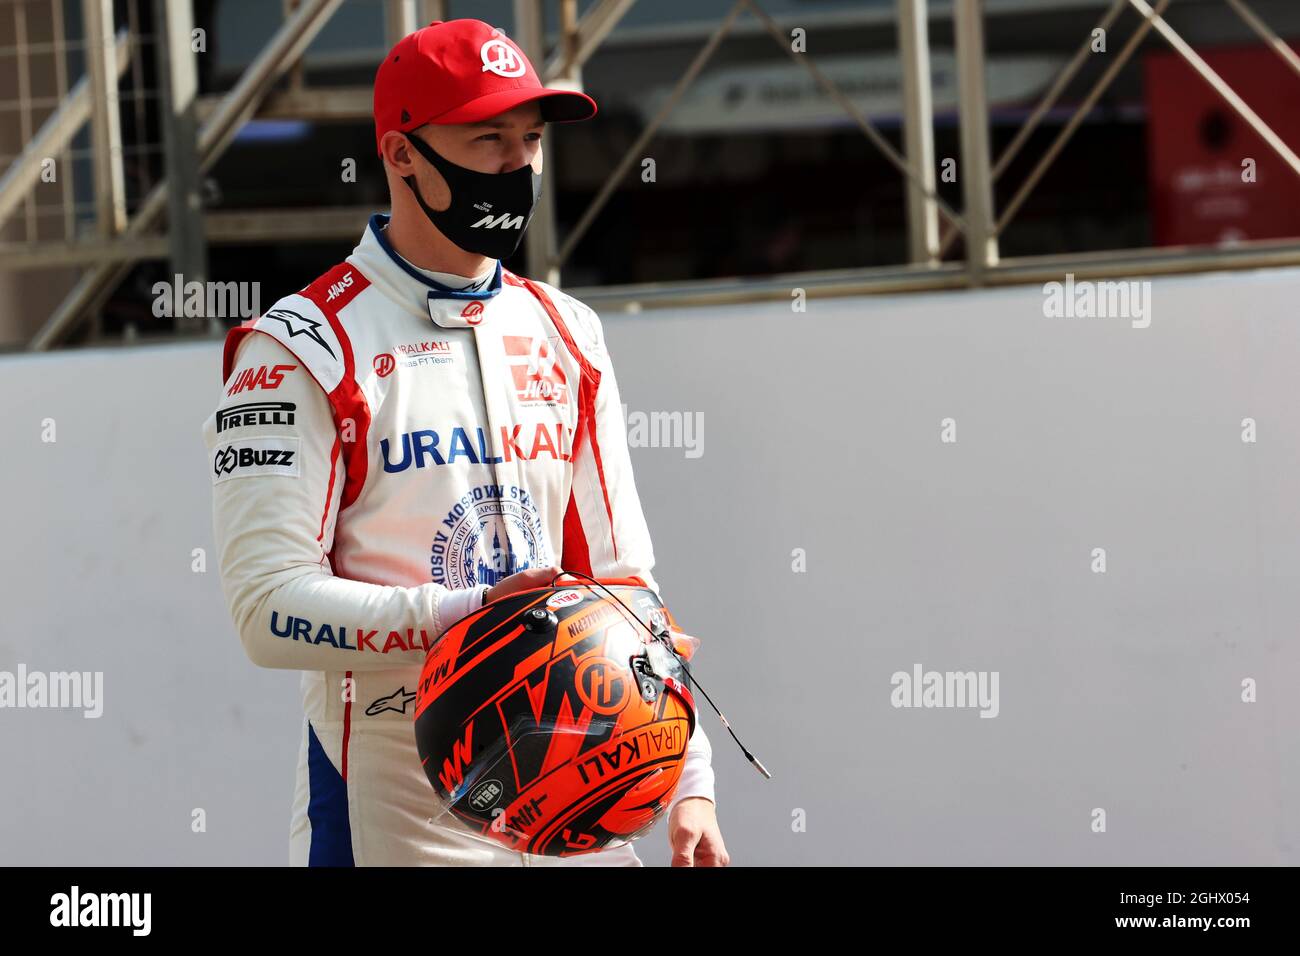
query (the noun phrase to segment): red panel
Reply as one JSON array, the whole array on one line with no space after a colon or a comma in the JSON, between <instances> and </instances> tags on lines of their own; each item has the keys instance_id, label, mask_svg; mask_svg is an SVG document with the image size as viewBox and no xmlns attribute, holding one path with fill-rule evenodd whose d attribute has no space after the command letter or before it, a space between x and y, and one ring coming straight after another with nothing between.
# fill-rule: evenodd
<instances>
[{"instance_id":1,"label":"red panel","mask_svg":"<svg viewBox=\"0 0 1300 956\"><path fill-rule=\"evenodd\" d=\"M1300 237L1300 178L1181 57L1171 52L1156 52L1145 57L1145 81L1148 116L1148 168L1154 241L1155 245L1216 244L1237 240ZM1300 80L1274 51L1261 47L1227 47L1197 50L1213 70L1221 76L1294 152L1300 154ZM1256 160L1256 182L1242 182L1243 159Z\"/></svg>"}]
</instances>

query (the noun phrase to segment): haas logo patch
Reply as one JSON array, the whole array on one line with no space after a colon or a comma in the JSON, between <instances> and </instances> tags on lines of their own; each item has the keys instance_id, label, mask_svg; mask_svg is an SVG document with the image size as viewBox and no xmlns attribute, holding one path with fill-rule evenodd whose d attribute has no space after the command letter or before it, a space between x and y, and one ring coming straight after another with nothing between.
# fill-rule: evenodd
<instances>
[{"instance_id":1,"label":"haas logo patch","mask_svg":"<svg viewBox=\"0 0 1300 956\"><path fill-rule=\"evenodd\" d=\"M331 302L353 285L354 277L353 273L349 271L338 281L329 286L326 302Z\"/></svg>"}]
</instances>

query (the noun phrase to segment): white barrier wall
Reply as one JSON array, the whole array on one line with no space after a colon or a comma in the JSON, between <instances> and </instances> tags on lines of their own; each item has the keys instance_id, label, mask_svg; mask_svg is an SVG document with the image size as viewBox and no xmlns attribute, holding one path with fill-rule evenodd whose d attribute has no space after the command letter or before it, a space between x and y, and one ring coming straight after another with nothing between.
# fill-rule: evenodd
<instances>
[{"instance_id":1,"label":"white barrier wall","mask_svg":"<svg viewBox=\"0 0 1300 956\"><path fill-rule=\"evenodd\" d=\"M644 412L681 412L703 429L670 446L632 448L665 596L684 626L704 639L695 673L775 778L761 780L700 698L718 777L719 814L734 864L1298 864L1300 855L1300 360L1299 271L1155 280L1149 328L1122 319L1044 318L1041 289L811 301L802 315L781 303L605 318L634 442L646 440ZM103 671L103 717L58 710L0 709L1 861L16 864L283 864L287 827L300 724L296 673L259 670L247 661L229 622L214 567L206 457L198 429L218 397L218 344L0 357L6 409L0 670ZM983 719L976 708L894 708L892 674L922 670L998 673L997 717ZM667 862L664 826L640 845L647 863ZM208 572L193 571L194 549L207 550ZM1257 441L1242 442L1245 418L1256 421ZM1257 681L1257 702L1242 702L1246 680ZM192 832L194 810L205 811L207 832ZM944 419L953 419L956 442L941 442Z\"/></svg>"}]
</instances>

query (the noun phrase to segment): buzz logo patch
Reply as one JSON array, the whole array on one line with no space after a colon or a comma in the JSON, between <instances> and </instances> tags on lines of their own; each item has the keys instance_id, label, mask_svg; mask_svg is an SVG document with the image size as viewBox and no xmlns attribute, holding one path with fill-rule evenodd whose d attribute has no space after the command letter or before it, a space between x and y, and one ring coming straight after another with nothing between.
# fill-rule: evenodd
<instances>
[{"instance_id":1,"label":"buzz logo patch","mask_svg":"<svg viewBox=\"0 0 1300 956\"><path fill-rule=\"evenodd\" d=\"M261 475L277 475L296 478L300 476L299 446L301 439L289 437L258 437L227 443L214 449L212 467L214 485L231 479Z\"/></svg>"}]
</instances>

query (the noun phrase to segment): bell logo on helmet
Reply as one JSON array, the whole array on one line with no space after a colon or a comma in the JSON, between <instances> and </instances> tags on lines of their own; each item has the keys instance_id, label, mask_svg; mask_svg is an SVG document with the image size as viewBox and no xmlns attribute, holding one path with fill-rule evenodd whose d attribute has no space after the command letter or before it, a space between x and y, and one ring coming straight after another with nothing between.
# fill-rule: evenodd
<instances>
[{"instance_id":1,"label":"bell logo on helmet","mask_svg":"<svg viewBox=\"0 0 1300 956\"><path fill-rule=\"evenodd\" d=\"M550 610L556 610L563 607L579 603L584 599L584 592L576 589L569 589L556 594L547 601L546 607Z\"/></svg>"},{"instance_id":2,"label":"bell logo on helmet","mask_svg":"<svg viewBox=\"0 0 1300 956\"><path fill-rule=\"evenodd\" d=\"M504 792L504 789L500 781L493 779L484 782L476 786L468 798L471 806L478 811L485 811L490 809L497 803Z\"/></svg>"}]
</instances>

